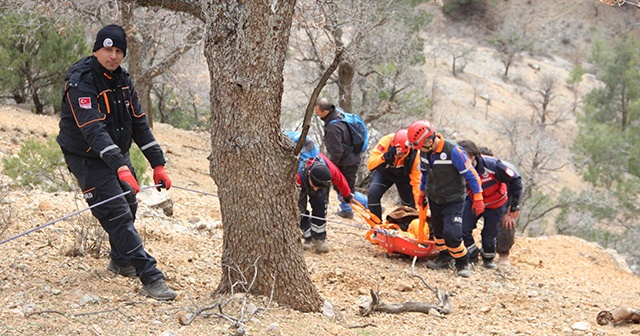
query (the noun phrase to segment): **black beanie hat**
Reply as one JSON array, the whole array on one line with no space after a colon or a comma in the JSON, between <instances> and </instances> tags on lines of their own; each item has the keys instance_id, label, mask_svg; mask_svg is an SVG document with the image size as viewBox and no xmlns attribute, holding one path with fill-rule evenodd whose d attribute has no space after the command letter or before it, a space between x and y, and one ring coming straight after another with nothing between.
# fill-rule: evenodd
<instances>
[{"instance_id":1,"label":"black beanie hat","mask_svg":"<svg viewBox=\"0 0 640 336\"><path fill-rule=\"evenodd\" d=\"M325 187L331 185L331 173L328 167L324 163L316 161L312 165L309 171L309 175L310 179L314 186L319 187Z\"/></svg>"},{"instance_id":2,"label":"black beanie hat","mask_svg":"<svg viewBox=\"0 0 640 336\"><path fill-rule=\"evenodd\" d=\"M124 56L126 56L127 47L126 36L124 29L120 26L113 24L106 26L100 30L97 34L93 49L94 52L104 47L116 47L120 49L124 52Z\"/></svg>"}]
</instances>

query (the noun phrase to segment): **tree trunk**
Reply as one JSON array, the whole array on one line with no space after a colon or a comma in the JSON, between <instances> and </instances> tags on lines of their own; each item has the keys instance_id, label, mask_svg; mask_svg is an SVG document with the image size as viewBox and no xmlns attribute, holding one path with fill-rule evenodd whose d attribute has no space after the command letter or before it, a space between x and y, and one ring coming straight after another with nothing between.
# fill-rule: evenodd
<instances>
[{"instance_id":1,"label":"tree trunk","mask_svg":"<svg viewBox=\"0 0 640 336\"><path fill-rule=\"evenodd\" d=\"M141 105L147 116L148 122L151 128L153 128L153 122L154 118L153 107L151 96L152 79L150 78L142 77L141 80L136 81L136 89Z\"/></svg>"},{"instance_id":2,"label":"tree trunk","mask_svg":"<svg viewBox=\"0 0 640 336\"><path fill-rule=\"evenodd\" d=\"M347 62L341 62L338 68L338 77L339 99L339 106L347 112L354 113L352 105L352 91L353 79L355 74L355 70L351 63Z\"/></svg>"},{"instance_id":3,"label":"tree trunk","mask_svg":"<svg viewBox=\"0 0 640 336\"><path fill-rule=\"evenodd\" d=\"M32 100L34 104L35 108L35 114L39 115L43 115L44 113L44 106L40 99L36 88L32 85Z\"/></svg>"},{"instance_id":4,"label":"tree trunk","mask_svg":"<svg viewBox=\"0 0 640 336\"><path fill-rule=\"evenodd\" d=\"M301 247L295 178L297 162L280 129L281 100L283 92L283 70L295 0L277 1L254 0L240 2L228 1L203 9L208 11L205 52L211 79L211 128L212 151L210 158L210 172L218 187L224 231L222 261L222 275L217 291L228 293L236 282L246 282L254 276L254 262L258 274L251 290L252 294L271 295L280 303L301 311L319 311L323 301L309 277Z\"/></svg>"},{"instance_id":5,"label":"tree trunk","mask_svg":"<svg viewBox=\"0 0 640 336\"><path fill-rule=\"evenodd\" d=\"M136 37L136 31L134 11L138 6L130 0L122 1L121 10L123 25L127 35L127 53L126 57L127 65L127 69L130 73L134 81L140 104L148 119L149 126L153 128L153 114L150 96L151 84L152 78L148 78L144 76L145 70L143 56L144 46Z\"/></svg>"}]
</instances>

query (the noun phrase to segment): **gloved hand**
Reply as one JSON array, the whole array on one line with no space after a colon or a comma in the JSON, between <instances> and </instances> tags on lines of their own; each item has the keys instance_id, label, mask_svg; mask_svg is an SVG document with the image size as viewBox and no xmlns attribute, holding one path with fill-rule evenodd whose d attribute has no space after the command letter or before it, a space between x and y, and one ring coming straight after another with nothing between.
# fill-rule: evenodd
<instances>
[{"instance_id":1,"label":"gloved hand","mask_svg":"<svg viewBox=\"0 0 640 336\"><path fill-rule=\"evenodd\" d=\"M426 206L427 202L426 196L424 192L422 190L419 194L418 199L418 206L419 206L423 207Z\"/></svg>"},{"instance_id":2,"label":"gloved hand","mask_svg":"<svg viewBox=\"0 0 640 336\"><path fill-rule=\"evenodd\" d=\"M485 208L483 199L482 194L478 193L479 194L474 194L473 197L472 209L474 212L476 216L480 216L484 211L484 207Z\"/></svg>"},{"instance_id":3,"label":"gloved hand","mask_svg":"<svg viewBox=\"0 0 640 336\"><path fill-rule=\"evenodd\" d=\"M160 191L162 186L163 187L168 190L169 190L172 185L172 182L165 170L163 166L157 166L155 167L154 168L154 184L161 184L161 187L160 187L155 188L159 191Z\"/></svg>"},{"instance_id":4,"label":"gloved hand","mask_svg":"<svg viewBox=\"0 0 640 336\"><path fill-rule=\"evenodd\" d=\"M126 183L133 191L133 195L137 194L140 190L140 186L135 178L132 174L130 170L127 166L122 166L117 170L118 178L121 183ZM122 188L125 189L129 189L127 188Z\"/></svg>"},{"instance_id":5,"label":"gloved hand","mask_svg":"<svg viewBox=\"0 0 640 336\"><path fill-rule=\"evenodd\" d=\"M393 163L397 152L397 148L394 146L390 146L387 151L383 156L384 159L386 163Z\"/></svg>"},{"instance_id":6,"label":"gloved hand","mask_svg":"<svg viewBox=\"0 0 640 336\"><path fill-rule=\"evenodd\" d=\"M352 202L354 196L353 194L349 194L348 196L343 197L344 202L347 203L351 203L351 200Z\"/></svg>"}]
</instances>

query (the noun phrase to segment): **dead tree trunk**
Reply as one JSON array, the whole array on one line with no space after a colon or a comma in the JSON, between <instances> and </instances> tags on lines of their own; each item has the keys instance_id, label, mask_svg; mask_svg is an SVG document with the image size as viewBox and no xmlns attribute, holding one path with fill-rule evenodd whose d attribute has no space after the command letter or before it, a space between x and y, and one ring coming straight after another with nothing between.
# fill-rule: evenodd
<instances>
[{"instance_id":1,"label":"dead tree trunk","mask_svg":"<svg viewBox=\"0 0 640 336\"><path fill-rule=\"evenodd\" d=\"M636 323L640 323L640 310L635 309L627 307L618 307L609 311L602 311L598 314L597 319L597 323L600 325L613 324L624 321Z\"/></svg>"}]
</instances>

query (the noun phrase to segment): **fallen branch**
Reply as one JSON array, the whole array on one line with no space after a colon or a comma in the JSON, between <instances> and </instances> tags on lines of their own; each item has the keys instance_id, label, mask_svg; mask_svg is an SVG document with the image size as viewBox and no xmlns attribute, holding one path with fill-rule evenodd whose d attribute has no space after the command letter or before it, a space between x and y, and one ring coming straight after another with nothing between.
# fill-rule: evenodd
<instances>
[{"instance_id":1,"label":"fallen branch","mask_svg":"<svg viewBox=\"0 0 640 336\"><path fill-rule=\"evenodd\" d=\"M597 316L597 322L599 325L614 324L620 322L627 322L640 323L640 310L635 309L627 307L618 307L608 311L601 311Z\"/></svg>"},{"instance_id":2,"label":"fallen branch","mask_svg":"<svg viewBox=\"0 0 640 336\"><path fill-rule=\"evenodd\" d=\"M112 312L116 312L122 315L130 321L134 321L133 318L125 314L118 308L111 309L103 310L99 311L89 312L70 314L55 310L46 310L36 311L25 314L25 317L29 318L30 317L36 315L53 314L57 314L69 318L86 316L102 314Z\"/></svg>"},{"instance_id":3,"label":"fallen branch","mask_svg":"<svg viewBox=\"0 0 640 336\"><path fill-rule=\"evenodd\" d=\"M372 300L367 304L360 305L360 315L365 316L369 316L374 311L396 314L407 312L418 312L428 314L432 309L443 315L449 314L452 312L450 300L450 295L448 291L442 292L436 287L435 289L428 284L423 277L414 273L414 269L416 258L414 257L412 265L412 275L420 278L425 285L435 294L438 299L439 303L436 305L429 304L421 302L406 302L398 304L387 304L381 301L378 293L370 290Z\"/></svg>"}]
</instances>

